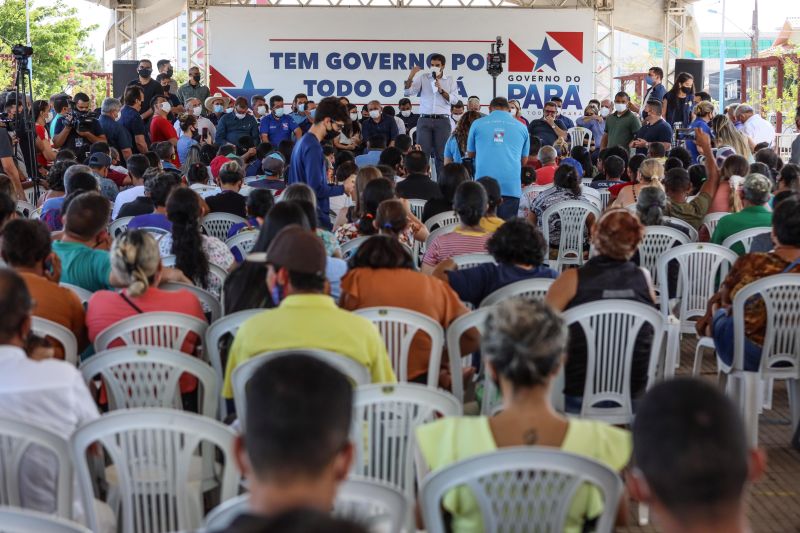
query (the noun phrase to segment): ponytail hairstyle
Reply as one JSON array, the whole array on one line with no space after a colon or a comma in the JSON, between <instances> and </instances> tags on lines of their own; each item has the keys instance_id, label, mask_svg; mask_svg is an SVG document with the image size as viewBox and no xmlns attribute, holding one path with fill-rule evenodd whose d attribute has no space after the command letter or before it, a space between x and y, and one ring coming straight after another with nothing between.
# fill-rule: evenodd
<instances>
[{"instance_id":1,"label":"ponytail hairstyle","mask_svg":"<svg viewBox=\"0 0 800 533\"><path fill-rule=\"evenodd\" d=\"M192 126L195 126L197 123L197 118L191 115L185 113L180 115L179 120L179 125L182 131L185 132Z\"/></svg>"},{"instance_id":2,"label":"ponytail hairstyle","mask_svg":"<svg viewBox=\"0 0 800 533\"><path fill-rule=\"evenodd\" d=\"M475 226L479 225L481 218L485 215L488 204L488 196L483 186L479 183L472 181L467 181L460 184L455 192L453 203L454 210L458 215L462 224L466 226Z\"/></svg>"},{"instance_id":3,"label":"ponytail hairstyle","mask_svg":"<svg viewBox=\"0 0 800 533\"><path fill-rule=\"evenodd\" d=\"M384 200L379 206L376 215L376 221L379 233L391 236L397 238L405 231L409 224L409 222L406 209L402 201L395 199Z\"/></svg>"},{"instance_id":4,"label":"ponytail hairstyle","mask_svg":"<svg viewBox=\"0 0 800 533\"><path fill-rule=\"evenodd\" d=\"M203 238L200 225L200 207L197 194L190 189L182 188L177 188L170 195L166 203L167 217L172 224L172 246L170 251L176 258L175 266L197 285L205 289L208 285L209 262L203 248Z\"/></svg>"},{"instance_id":5,"label":"ponytail hairstyle","mask_svg":"<svg viewBox=\"0 0 800 533\"><path fill-rule=\"evenodd\" d=\"M501 377L509 381L515 390L546 385L562 361L567 341L567 331L563 319L548 305L543 302L512 298L492 307L486 322L485 331L481 339L481 351L493 369L498 382Z\"/></svg>"},{"instance_id":6,"label":"ponytail hairstyle","mask_svg":"<svg viewBox=\"0 0 800 533\"><path fill-rule=\"evenodd\" d=\"M155 277L161 265L159 248L155 240L148 232L141 230L130 230L114 239L110 253L111 266L115 276L125 284L128 295L135 297L142 296L155 281Z\"/></svg>"},{"instance_id":7,"label":"ponytail hairstyle","mask_svg":"<svg viewBox=\"0 0 800 533\"><path fill-rule=\"evenodd\" d=\"M554 185L568 190L577 197L581 194L581 179L579 176L575 167L569 164L560 164L554 174Z\"/></svg>"},{"instance_id":8,"label":"ponytail hairstyle","mask_svg":"<svg viewBox=\"0 0 800 533\"><path fill-rule=\"evenodd\" d=\"M640 166L638 171L641 178L640 181L644 186L653 186L663 190L663 185L661 181L664 175L664 165L659 160L652 158L644 160Z\"/></svg>"},{"instance_id":9,"label":"ponytail hairstyle","mask_svg":"<svg viewBox=\"0 0 800 533\"><path fill-rule=\"evenodd\" d=\"M663 213L666 208L667 202L666 193L662 189L655 187L645 187L640 192L638 197L636 206L640 221L646 226L661 225L663 221Z\"/></svg>"},{"instance_id":10,"label":"ponytail hairstyle","mask_svg":"<svg viewBox=\"0 0 800 533\"><path fill-rule=\"evenodd\" d=\"M720 179L728 181L730 185L729 206L729 212L735 213L741 211L743 207L742 201L738 193L738 190L743 182L744 178L750 173L750 166L748 160L744 157L737 154L726 157L720 170Z\"/></svg>"},{"instance_id":11,"label":"ponytail hairstyle","mask_svg":"<svg viewBox=\"0 0 800 533\"><path fill-rule=\"evenodd\" d=\"M190 165L186 170L186 176L190 185L197 184L207 185L209 180L209 175L207 167L199 162Z\"/></svg>"},{"instance_id":12,"label":"ponytail hairstyle","mask_svg":"<svg viewBox=\"0 0 800 533\"><path fill-rule=\"evenodd\" d=\"M358 234L362 236L373 235L377 233L374 223L377 214L378 208L383 201L394 198L394 185L390 180L381 177L373 180L366 184L362 195L361 210L357 224Z\"/></svg>"}]
</instances>

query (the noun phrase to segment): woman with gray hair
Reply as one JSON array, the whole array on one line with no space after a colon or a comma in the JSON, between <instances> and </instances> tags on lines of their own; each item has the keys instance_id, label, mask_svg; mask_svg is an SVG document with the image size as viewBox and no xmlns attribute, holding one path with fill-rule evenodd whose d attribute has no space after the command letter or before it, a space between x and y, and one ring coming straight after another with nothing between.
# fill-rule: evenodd
<instances>
[{"instance_id":1,"label":"woman with gray hair","mask_svg":"<svg viewBox=\"0 0 800 533\"><path fill-rule=\"evenodd\" d=\"M689 231L683 226L665 219L665 212L667 205L667 199L666 194L663 189L652 187L646 187L641 190L638 197L636 205L636 210L640 220L644 226L665 226L680 231L690 237Z\"/></svg>"},{"instance_id":2,"label":"woman with gray hair","mask_svg":"<svg viewBox=\"0 0 800 533\"><path fill-rule=\"evenodd\" d=\"M619 472L629 463L632 449L630 432L598 421L568 418L555 411L550 400L550 388L563 363L567 340L567 330L561 317L547 304L519 299L509 299L491 309L481 341L481 349L489 375L497 385L503 397L503 410L495 416L446 417L417 429L417 440L421 454L430 469L434 471L476 455L514 446L545 446L589 457ZM442 505L452 514L452 531L481 531L483 523L478 503L468 488L458 488L446 495ZM596 489L584 485L572 500L564 531L579 532L602 512L604 503ZM621 502L607 502L615 506L625 501L624 495Z\"/></svg>"}]
</instances>

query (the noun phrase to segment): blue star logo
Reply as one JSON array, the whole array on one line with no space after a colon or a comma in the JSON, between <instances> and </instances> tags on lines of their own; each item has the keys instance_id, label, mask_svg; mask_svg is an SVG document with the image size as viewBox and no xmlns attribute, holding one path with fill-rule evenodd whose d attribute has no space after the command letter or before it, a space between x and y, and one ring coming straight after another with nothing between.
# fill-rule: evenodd
<instances>
[{"instance_id":1,"label":"blue star logo","mask_svg":"<svg viewBox=\"0 0 800 533\"><path fill-rule=\"evenodd\" d=\"M532 49L528 50L537 58L535 68L540 69L544 66L549 66L553 71L557 71L554 61L553 61L556 56L563 52L563 50L554 50L550 49L547 39L545 38L541 49Z\"/></svg>"},{"instance_id":2,"label":"blue star logo","mask_svg":"<svg viewBox=\"0 0 800 533\"><path fill-rule=\"evenodd\" d=\"M260 96L265 96L275 89L269 88L255 88L250 71L248 70L241 88L233 87L218 87L232 98L235 99L239 97L243 97L247 99L248 103L250 102L252 97L257 95Z\"/></svg>"}]
</instances>

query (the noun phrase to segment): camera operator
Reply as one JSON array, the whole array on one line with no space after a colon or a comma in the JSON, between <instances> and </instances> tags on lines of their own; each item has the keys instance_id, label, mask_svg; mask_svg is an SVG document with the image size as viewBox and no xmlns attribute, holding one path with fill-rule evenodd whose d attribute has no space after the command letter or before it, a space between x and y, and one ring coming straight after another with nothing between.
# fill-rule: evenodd
<instances>
[{"instance_id":1,"label":"camera operator","mask_svg":"<svg viewBox=\"0 0 800 533\"><path fill-rule=\"evenodd\" d=\"M26 199L22 185L23 176L17 164L16 151L16 134L13 123L17 109L16 99L13 94L7 96L4 106L4 111L2 119L0 121L0 164L2 172L8 175L14 185L18 200L24 200Z\"/></svg>"},{"instance_id":2,"label":"camera operator","mask_svg":"<svg viewBox=\"0 0 800 533\"><path fill-rule=\"evenodd\" d=\"M54 106L62 116L57 119L54 129L53 145L57 148L66 148L71 150L76 154L78 162L83 163L89 151L91 144L102 141L108 142L95 113L90 113L90 98L84 93L76 93L73 98L73 110L66 109L63 96L56 99Z\"/></svg>"}]
</instances>

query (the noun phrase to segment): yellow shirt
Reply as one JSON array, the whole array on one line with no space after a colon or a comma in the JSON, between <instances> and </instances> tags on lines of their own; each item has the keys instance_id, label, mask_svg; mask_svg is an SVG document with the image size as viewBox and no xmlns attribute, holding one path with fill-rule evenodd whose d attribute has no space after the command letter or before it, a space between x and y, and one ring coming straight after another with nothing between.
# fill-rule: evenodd
<instances>
[{"instance_id":1,"label":"yellow shirt","mask_svg":"<svg viewBox=\"0 0 800 533\"><path fill-rule=\"evenodd\" d=\"M374 383L397 382L384 343L377 329L369 320L338 308L328 295L305 294L287 296L277 308L265 311L245 321L237 332L230 350L225 373L223 392L225 398L234 398L231 377L236 367L250 358L263 352L299 348L321 349L336 352L353 359L368 369Z\"/></svg>"},{"instance_id":2,"label":"yellow shirt","mask_svg":"<svg viewBox=\"0 0 800 533\"><path fill-rule=\"evenodd\" d=\"M495 232L498 228L504 224L505 220L495 216L483 216L480 221L480 227L486 231L491 233Z\"/></svg>"},{"instance_id":3,"label":"yellow shirt","mask_svg":"<svg viewBox=\"0 0 800 533\"><path fill-rule=\"evenodd\" d=\"M416 434L420 450L432 472L473 456L497 450L487 417L450 417L441 419L418 428ZM616 471L621 471L629 462L632 449L632 440L629 432L601 422L570 418L566 434L560 450L582 455L606 465ZM443 499L443 506L453 515L452 530L456 533L483 533L483 523L477 503L467 487L451 490ZM580 533L585 519L598 517L603 509L603 502L599 490L586 485L578 490L570 507L565 529L565 533Z\"/></svg>"}]
</instances>

